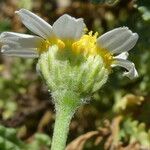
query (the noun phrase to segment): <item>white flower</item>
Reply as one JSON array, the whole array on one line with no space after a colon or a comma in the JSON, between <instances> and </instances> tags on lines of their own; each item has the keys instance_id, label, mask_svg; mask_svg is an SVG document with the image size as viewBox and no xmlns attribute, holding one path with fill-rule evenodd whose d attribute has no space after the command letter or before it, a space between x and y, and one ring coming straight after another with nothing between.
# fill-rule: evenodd
<instances>
[{"instance_id":1,"label":"white flower","mask_svg":"<svg viewBox=\"0 0 150 150\"><path fill-rule=\"evenodd\" d=\"M71 45L70 49L74 49L77 51L85 50L87 55L87 53L94 54L100 54L104 58L104 62L109 61L108 63L110 67L119 66L123 67L128 71L123 74L131 79L138 76L134 63L127 61L128 51L133 48L136 43L138 39L137 33L132 33L127 27L123 27L117 28L106 33L97 38L97 34L92 35L92 33L84 35L85 24L82 18L76 19L66 14L62 15L52 26L36 15L29 11L24 9L15 12L20 16L20 17L24 25L30 30L38 36L9 32L3 32L0 36L0 41L2 44L1 52L6 55L11 56L18 56L23 57L34 58L38 57L40 53L48 49L52 45L56 44L60 48L64 48L66 44L70 41ZM99 52L96 51L99 50Z\"/></svg>"},{"instance_id":2,"label":"white flower","mask_svg":"<svg viewBox=\"0 0 150 150\"><path fill-rule=\"evenodd\" d=\"M1 49L1 52L9 56L31 57L35 58L39 55L37 50L44 42L46 40L56 37L56 36L61 39L77 39L81 37L82 36L85 25L83 21L83 19L76 19L66 14L60 17L53 25L53 26L50 25L45 21L36 15L29 11L24 9L20 9L22 10L16 11L16 12L20 17L24 25L30 30L34 33L38 35L39 36L36 36L24 34L9 32L3 32L0 36L0 41L3 45Z\"/></svg>"},{"instance_id":3,"label":"white flower","mask_svg":"<svg viewBox=\"0 0 150 150\"><path fill-rule=\"evenodd\" d=\"M113 54L120 54L118 55L113 57L114 61L112 62L115 62L111 64L112 67L119 66L124 67L124 68L129 71L123 74L131 79L137 77L138 75L137 71L136 71L134 63L131 62L127 60L129 53L128 55L128 51L132 49L135 45L138 39L138 34L136 33L131 33L133 32L126 27L121 27L110 31L104 34L97 39L97 44L104 48L105 48L111 52Z\"/></svg>"}]
</instances>

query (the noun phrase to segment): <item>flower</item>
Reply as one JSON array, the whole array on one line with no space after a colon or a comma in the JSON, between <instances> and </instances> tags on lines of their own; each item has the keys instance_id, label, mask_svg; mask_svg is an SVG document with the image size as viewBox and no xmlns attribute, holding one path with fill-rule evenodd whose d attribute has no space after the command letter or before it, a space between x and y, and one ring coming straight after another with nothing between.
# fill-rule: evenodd
<instances>
[{"instance_id":1,"label":"flower","mask_svg":"<svg viewBox=\"0 0 150 150\"><path fill-rule=\"evenodd\" d=\"M103 58L106 68L110 69L111 67L120 66L128 70L123 74L131 79L138 76L134 63L127 60L128 55L128 51L133 48L136 43L138 39L138 34L133 32L126 27L120 27L112 30L98 37L98 33L93 34L92 31L88 33L84 30L86 27L82 18L76 19L66 14L62 15L61 17L56 20L52 26L36 15L29 11L25 9L20 10L16 12L20 17L24 25L38 36L17 33L11 32L3 32L0 36L0 40L2 44L1 52L6 55L11 56L18 56L23 57L34 58L39 57L40 54L48 50L52 45L57 45L60 50L70 50L76 55L81 54L85 57L92 55L93 56L99 55Z\"/></svg>"}]
</instances>

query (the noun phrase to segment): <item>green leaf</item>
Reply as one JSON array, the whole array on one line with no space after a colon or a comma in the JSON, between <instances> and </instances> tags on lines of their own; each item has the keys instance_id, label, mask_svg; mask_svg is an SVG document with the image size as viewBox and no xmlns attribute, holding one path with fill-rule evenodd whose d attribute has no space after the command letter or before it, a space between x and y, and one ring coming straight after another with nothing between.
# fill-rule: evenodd
<instances>
[{"instance_id":1,"label":"green leaf","mask_svg":"<svg viewBox=\"0 0 150 150\"><path fill-rule=\"evenodd\" d=\"M25 149L25 145L21 140L17 138L16 133L17 133L15 129L11 128L7 128L3 126L0 125L0 149L3 150L23 150Z\"/></svg>"},{"instance_id":2,"label":"green leaf","mask_svg":"<svg viewBox=\"0 0 150 150\"><path fill-rule=\"evenodd\" d=\"M17 136L17 130L13 128L8 128L1 125L0 126L0 150L41 150L43 148L44 150L48 150L50 149L51 141L50 137L48 135L41 133L37 133L35 134L33 139L30 143L26 143L20 140Z\"/></svg>"},{"instance_id":3,"label":"green leaf","mask_svg":"<svg viewBox=\"0 0 150 150\"><path fill-rule=\"evenodd\" d=\"M123 124L120 134L121 132L120 136L124 139L127 137L129 137L129 143L139 142L140 143L142 147L147 148L150 146L150 129L147 133L146 128L144 123L139 123L138 121L134 120L130 119L132 118L127 118L123 123Z\"/></svg>"},{"instance_id":4,"label":"green leaf","mask_svg":"<svg viewBox=\"0 0 150 150\"><path fill-rule=\"evenodd\" d=\"M44 150L49 150L50 149L51 141L50 137L48 135L41 133L36 133L34 137L34 139L32 143L28 144L28 149L26 150L32 150L30 149L35 150L41 150L42 147Z\"/></svg>"}]
</instances>

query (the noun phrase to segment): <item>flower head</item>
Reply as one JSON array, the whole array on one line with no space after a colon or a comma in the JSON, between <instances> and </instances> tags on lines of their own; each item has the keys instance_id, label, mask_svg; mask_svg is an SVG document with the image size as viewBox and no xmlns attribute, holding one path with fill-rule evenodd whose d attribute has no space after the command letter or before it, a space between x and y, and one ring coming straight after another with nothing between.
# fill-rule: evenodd
<instances>
[{"instance_id":1,"label":"flower head","mask_svg":"<svg viewBox=\"0 0 150 150\"><path fill-rule=\"evenodd\" d=\"M138 76L134 63L127 60L128 55L128 51L133 48L136 43L138 39L137 33L134 33L126 27L120 27L110 31L98 37L98 33L93 34L92 30L90 33L84 32L85 26L84 22L82 18L76 19L66 14L57 19L52 26L36 15L29 11L24 9L15 12L20 16L20 17L24 25L30 30L38 36L9 32L3 32L0 36L0 40L2 44L1 52L6 55L11 56L15 56L35 58L37 57L54 45L57 45L60 51L64 51L69 50L75 56L81 55L86 58L90 56L95 56L99 55L103 60L105 66L108 70L112 67L119 66L123 67L128 71L123 74L131 79Z\"/></svg>"}]
</instances>

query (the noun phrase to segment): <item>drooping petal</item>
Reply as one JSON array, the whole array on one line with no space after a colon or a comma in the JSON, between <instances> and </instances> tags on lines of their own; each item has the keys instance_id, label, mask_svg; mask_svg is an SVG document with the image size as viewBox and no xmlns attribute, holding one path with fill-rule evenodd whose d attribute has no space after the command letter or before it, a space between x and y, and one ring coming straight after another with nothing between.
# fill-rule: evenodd
<instances>
[{"instance_id":1,"label":"drooping petal","mask_svg":"<svg viewBox=\"0 0 150 150\"><path fill-rule=\"evenodd\" d=\"M115 59L115 64L112 64L112 67L120 66L126 69L128 71L124 73L124 76L126 76L131 79L138 77L138 74L136 68L135 70L135 66L134 63L131 62L127 60L121 59Z\"/></svg>"},{"instance_id":2,"label":"drooping petal","mask_svg":"<svg viewBox=\"0 0 150 150\"><path fill-rule=\"evenodd\" d=\"M31 12L25 9L21 9L21 10L15 12L20 16L20 17L24 25L30 30L36 34L46 39L47 39L53 36L53 33L51 25L50 25L45 21L38 16Z\"/></svg>"},{"instance_id":3,"label":"drooping petal","mask_svg":"<svg viewBox=\"0 0 150 150\"><path fill-rule=\"evenodd\" d=\"M15 56L29 58L37 58L39 55L36 49L32 48L33 49L29 48L31 49L18 49L10 47L8 46L10 45L4 45L3 47L2 45L1 51L4 55L11 56Z\"/></svg>"},{"instance_id":4,"label":"drooping petal","mask_svg":"<svg viewBox=\"0 0 150 150\"><path fill-rule=\"evenodd\" d=\"M57 22L54 22L53 27L52 26L54 32L59 38L66 39L77 39L81 37L82 36L85 25L82 18L76 19L66 14L62 16L55 21Z\"/></svg>"},{"instance_id":5,"label":"drooping petal","mask_svg":"<svg viewBox=\"0 0 150 150\"><path fill-rule=\"evenodd\" d=\"M114 57L116 59L122 59L126 60L128 58L129 54L128 52L122 52L122 53Z\"/></svg>"},{"instance_id":6,"label":"drooping petal","mask_svg":"<svg viewBox=\"0 0 150 150\"><path fill-rule=\"evenodd\" d=\"M11 32L2 32L4 33L0 34L0 41L5 45L11 45L12 47L19 48L37 48L44 40L41 38L37 36L27 35L29 34L23 34Z\"/></svg>"},{"instance_id":7,"label":"drooping petal","mask_svg":"<svg viewBox=\"0 0 150 150\"><path fill-rule=\"evenodd\" d=\"M121 28L117 28L106 33L101 36L97 39L97 44L101 47L105 48L113 53L119 53L123 52L128 51L133 48L136 43L138 39L138 37L137 33L131 33L133 32L126 27L119 27Z\"/></svg>"}]
</instances>

